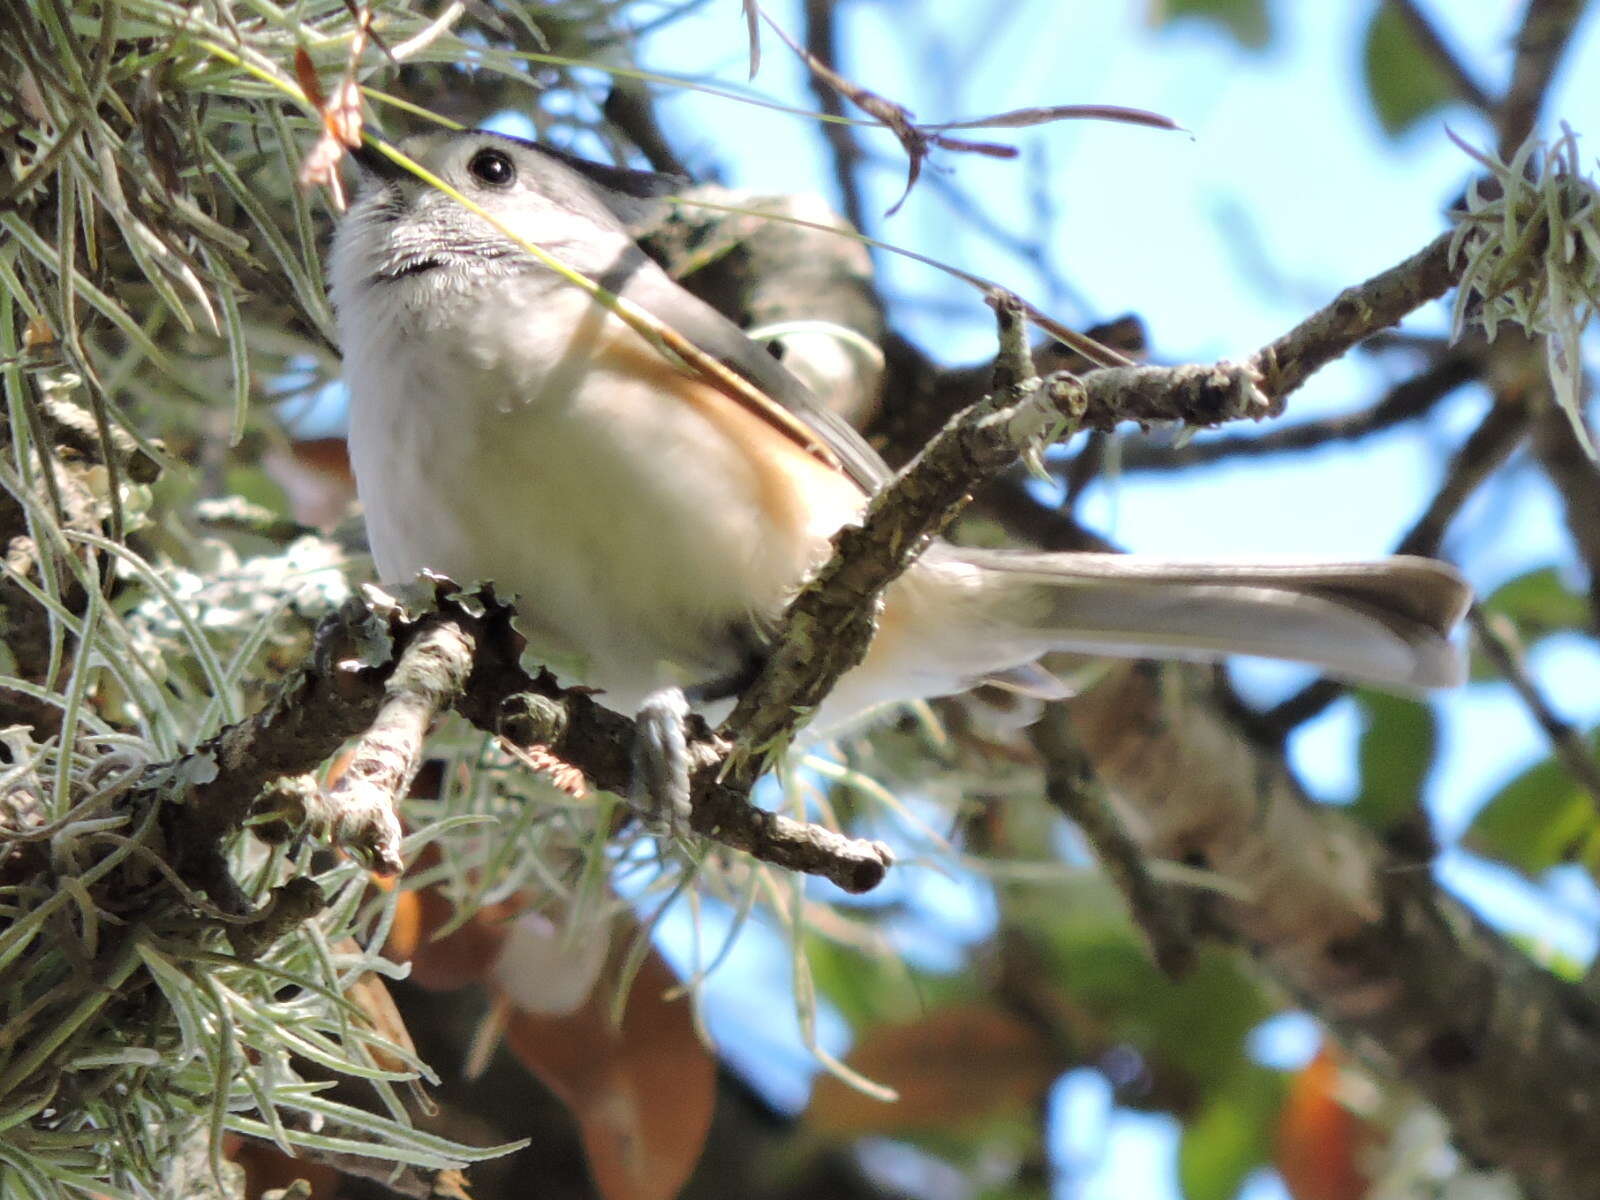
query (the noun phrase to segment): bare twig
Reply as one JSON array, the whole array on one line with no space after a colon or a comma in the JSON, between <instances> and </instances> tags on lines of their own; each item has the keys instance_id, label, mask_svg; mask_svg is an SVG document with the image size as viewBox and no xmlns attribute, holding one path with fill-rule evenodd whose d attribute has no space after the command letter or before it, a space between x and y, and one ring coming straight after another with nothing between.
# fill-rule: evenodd
<instances>
[{"instance_id":1,"label":"bare twig","mask_svg":"<svg viewBox=\"0 0 1600 1200\"><path fill-rule=\"evenodd\" d=\"M1341 293L1334 301L1252 356L1249 364L1261 375L1263 391L1273 400L1273 414L1281 411L1286 397L1321 367L1334 360L1367 337L1400 321L1406 314L1443 295L1458 282L1464 264L1451 264L1449 253L1451 234L1447 232L1401 263Z\"/></svg>"},{"instance_id":2,"label":"bare twig","mask_svg":"<svg viewBox=\"0 0 1600 1200\"><path fill-rule=\"evenodd\" d=\"M1458 281L1463 267L1449 263L1450 236L1447 232L1407 260L1343 291L1330 303L1238 365L1159 367L1106 366L1081 375L1089 406L1084 421L1090 428L1109 429L1124 419L1145 423L1173 421L1202 428L1241 418L1257 420L1282 413L1288 396L1314 373L1368 337L1396 323L1413 310L1442 295ZM908 428L939 419L971 402L979 386L971 372L956 373L951 387L916 379L916 362L902 353L898 366L913 378L902 392L921 400L930 410L913 421L900 416L896 423ZM894 442L905 444L904 429L887 431Z\"/></svg>"},{"instance_id":3,"label":"bare twig","mask_svg":"<svg viewBox=\"0 0 1600 1200\"><path fill-rule=\"evenodd\" d=\"M1093 848L1098 859L1126 899L1134 919L1146 936L1156 963L1168 977L1180 978L1193 963L1194 940L1175 894L1152 878L1142 851L1120 821L1107 788L1097 774L1073 728L1067 708L1052 704L1028 733L1045 762L1045 794L1048 801L1078 827Z\"/></svg>"},{"instance_id":4,"label":"bare twig","mask_svg":"<svg viewBox=\"0 0 1600 1200\"><path fill-rule=\"evenodd\" d=\"M1556 756L1575 782L1585 789L1596 803L1600 806L1600 768L1587 741L1577 729L1557 714L1531 677L1513 631L1503 628L1500 620L1474 604L1467 618L1479 644L1498 672L1511 686L1547 737Z\"/></svg>"},{"instance_id":5,"label":"bare twig","mask_svg":"<svg viewBox=\"0 0 1600 1200\"><path fill-rule=\"evenodd\" d=\"M1517 53L1509 86L1495 114L1500 158L1509 160L1534 130L1552 79L1585 7L1585 0L1528 0L1521 27L1515 39Z\"/></svg>"}]
</instances>

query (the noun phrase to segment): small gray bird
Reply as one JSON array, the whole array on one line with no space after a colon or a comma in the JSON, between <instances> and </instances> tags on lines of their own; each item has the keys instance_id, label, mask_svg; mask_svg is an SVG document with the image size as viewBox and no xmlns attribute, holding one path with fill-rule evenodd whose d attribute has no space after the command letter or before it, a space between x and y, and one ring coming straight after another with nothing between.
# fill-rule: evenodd
<instances>
[{"instance_id":1,"label":"small gray bird","mask_svg":"<svg viewBox=\"0 0 1600 1200\"><path fill-rule=\"evenodd\" d=\"M423 134L404 143L404 152L525 238L670 326L751 383L762 404L667 357L587 293L547 268L481 217L371 149L358 154L365 183L335 238L330 272L350 395L350 448L376 563L383 579L399 582L426 568L514 593L535 650L621 709L650 711L657 698L682 694L714 720L760 667L766 638L802 580L829 555L828 540L891 475L877 454L756 342L667 277L627 232L663 188L661 177L595 165L491 131ZM1129 555L972 550L937 541L887 593L880 627L864 662L846 675L815 717L814 728L834 730L883 703L949 694L1023 668L1049 650L1203 660L1243 653L1313 663L1341 678L1405 690L1459 683L1463 662L1448 639L1470 596L1451 567L1415 556L1368 562L1180 562Z\"/></svg>"}]
</instances>

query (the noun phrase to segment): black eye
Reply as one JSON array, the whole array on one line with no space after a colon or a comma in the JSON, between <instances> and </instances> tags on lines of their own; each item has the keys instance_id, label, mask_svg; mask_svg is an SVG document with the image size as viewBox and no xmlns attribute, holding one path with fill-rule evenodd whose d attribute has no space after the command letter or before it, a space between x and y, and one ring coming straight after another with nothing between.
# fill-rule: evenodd
<instances>
[{"instance_id":1,"label":"black eye","mask_svg":"<svg viewBox=\"0 0 1600 1200\"><path fill-rule=\"evenodd\" d=\"M469 162L468 171L482 183L496 187L504 187L513 182L516 176L516 170L510 158L504 152L494 149L484 149L477 152Z\"/></svg>"}]
</instances>

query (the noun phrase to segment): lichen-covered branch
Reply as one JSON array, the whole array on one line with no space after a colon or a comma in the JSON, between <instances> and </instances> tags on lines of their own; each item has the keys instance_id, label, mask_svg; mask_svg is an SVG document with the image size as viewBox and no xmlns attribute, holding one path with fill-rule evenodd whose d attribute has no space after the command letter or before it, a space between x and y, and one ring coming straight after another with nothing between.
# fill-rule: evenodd
<instances>
[{"instance_id":1,"label":"lichen-covered branch","mask_svg":"<svg viewBox=\"0 0 1600 1200\"><path fill-rule=\"evenodd\" d=\"M1402 380L1373 405L1357 411L1283 425L1259 433L1247 432L1188 441L1180 445L1155 444L1149 439L1129 439L1119 447L1118 468L1124 472L1189 468L1227 460L1306 451L1363 439L1428 414L1438 402L1481 375L1484 354L1457 349L1444 354L1419 373Z\"/></svg>"},{"instance_id":2,"label":"lichen-covered branch","mask_svg":"<svg viewBox=\"0 0 1600 1200\"><path fill-rule=\"evenodd\" d=\"M1449 261L1450 234L1446 232L1408 259L1344 291L1328 304L1239 364L1186 365L1175 367L1114 367L1089 370L1077 376L1087 396L1086 426L1107 431L1125 420L1145 424L1168 422L1203 428L1241 419L1259 420L1281 414L1290 395L1320 369L1372 335L1395 324L1420 306L1445 294L1459 280L1463 266ZM903 346L891 360L897 371L890 390L932 410L923 418L912 420L901 414L883 433L896 444L929 420L940 419L974 401L977 382L972 372L951 373L941 380L932 365Z\"/></svg>"}]
</instances>

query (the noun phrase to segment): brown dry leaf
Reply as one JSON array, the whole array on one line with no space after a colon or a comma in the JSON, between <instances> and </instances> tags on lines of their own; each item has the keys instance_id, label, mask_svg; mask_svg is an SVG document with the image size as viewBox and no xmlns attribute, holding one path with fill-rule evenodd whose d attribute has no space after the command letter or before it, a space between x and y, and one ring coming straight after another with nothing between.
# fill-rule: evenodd
<instances>
[{"instance_id":1,"label":"brown dry leaf","mask_svg":"<svg viewBox=\"0 0 1600 1200\"><path fill-rule=\"evenodd\" d=\"M283 490L288 500L291 514L298 523L313 528L332 529L347 516L357 494L344 438L295 439L286 449L274 447L264 452L262 464L267 473Z\"/></svg>"},{"instance_id":2,"label":"brown dry leaf","mask_svg":"<svg viewBox=\"0 0 1600 1200\"><path fill-rule=\"evenodd\" d=\"M1034 1105L1067 1065L1044 1033L997 1009L974 1005L940 1010L914 1022L872 1029L847 1060L852 1069L899 1092L899 1101L888 1105L866 1096L831 1076L820 1077L805 1117L816 1130L843 1135L883 1134L892 1136L922 1129L955 1127L1002 1109L1026 1109Z\"/></svg>"},{"instance_id":3,"label":"brown dry leaf","mask_svg":"<svg viewBox=\"0 0 1600 1200\"><path fill-rule=\"evenodd\" d=\"M369 972L355 981L346 991L346 997L364 1013L377 1033L416 1057L416 1047L393 999L382 978ZM391 1054L374 1048L370 1051L376 1065L385 1071L400 1072L410 1069L410 1064Z\"/></svg>"},{"instance_id":4,"label":"brown dry leaf","mask_svg":"<svg viewBox=\"0 0 1600 1200\"><path fill-rule=\"evenodd\" d=\"M336 1200L343 1176L333 1167L322 1164L305 1162L286 1155L275 1145L227 1133L223 1145L224 1157L241 1167L245 1173L244 1195L255 1197L271 1189L287 1188L300 1178L310 1184L315 1200Z\"/></svg>"},{"instance_id":5,"label":"brown dry leaf","mask_svg":"<svg viewBox=\"0 0 1600 1200\"><path fill-rule=\"evenodd\" d=\"M455 907L436 887L406 890L397 899L396 912L384 950L385 956L397 962L409 962L412 968L411 981L432 991L450 991L483 981L490 975L510 931L510 922L527 907L527 897L518 895L480 909L465 923L440 939L434 935L453 918ZM426 853L420 866L428 866Z\"/></svg>"},{"instance_id":6,"label":"brown dry leaf","mask_svg":"<svg viewBox=\"0 0 1600 1200\"><path fill-rule=\"evenodd\" d=\"M510 1050L569 1107L577 1120L594 1179L603 1200L668 1200L677 1195L698 1161L709 1127L715 1095L715 1062L694 1032L688 1000L665 1000L678 980L654 951L644 961L632 983L621 1029L613 1024L608 1010L614 989L603 980L582 1007L567 1016L538 1016L514 1010L505 1017L504 1037ZM628 939L620 937L607 978L615 978L616 960L625 953Z\"/></svg>"}]
</instances>

